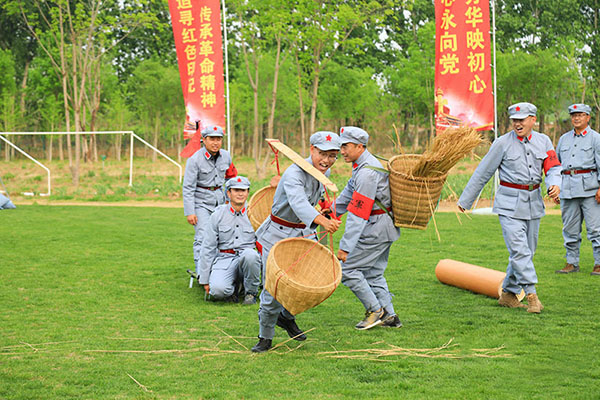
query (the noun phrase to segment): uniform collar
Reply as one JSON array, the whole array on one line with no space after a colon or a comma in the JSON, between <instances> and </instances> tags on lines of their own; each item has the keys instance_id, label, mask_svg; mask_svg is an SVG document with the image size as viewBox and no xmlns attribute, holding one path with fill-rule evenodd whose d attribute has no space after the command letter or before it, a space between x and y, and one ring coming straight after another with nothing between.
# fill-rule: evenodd
<instances>
[{"instance_id":1,"label":"uniform collar","mask_svg":"<svg viewBox=\"0 0 600 400\"><path fill-rule=\"evenodd\" d=\"M578 135L574 129L573 131L575 136L585 136L588 132L589 134L590 127L589 129L589 125L579 134Z\"/></svg>"},{"instance_id":2,"label":"uniform collar","mask_svg":"<svg viewBox=\"0 0 600 400\"><path fill-rule=\"evenodd\" d=\"M211 155L205 147L202 147L203 154L205 159L208 160L211 158ZM220 156L221 150L219 150L215 156L212 158L216 159Z\"/></svg>"},{"instance_id":3,"label":"uniform collar","mask_svg":"<svg viewBox=\"0 0 600 400\"><path fill-rule=\"evenodd\" d=\"M518 136L515 131L515 135L518 140L522 142L523 142L525 138L523 137ZM530 134L527 138L528 141L531 141L532 135L532 133L530 133Z\"/></svg>"},{"instance_id":4,"label":"uniform collar","mask_svg":"<svg viewBox=\"0 0 600 400\"><path fill-rule=\"evenodd\" d=\"M365 151L356 159L352 165L354 171L355 168L356 169L366 163L367 159L370 154L366 148Z\"/></svg>"},{"instance_id":5,"label":"uniform collar","mask_svg":"<svg viewBox=\"0 0 600 400\"><path fill-rule=\"evenodd\" d=\"M243 216L246 211L246 203L243 208L238 212L232 207L234 206L229 205L229 211L232 215L236 215L238 213Z\"/></svg>"}]
</instances>

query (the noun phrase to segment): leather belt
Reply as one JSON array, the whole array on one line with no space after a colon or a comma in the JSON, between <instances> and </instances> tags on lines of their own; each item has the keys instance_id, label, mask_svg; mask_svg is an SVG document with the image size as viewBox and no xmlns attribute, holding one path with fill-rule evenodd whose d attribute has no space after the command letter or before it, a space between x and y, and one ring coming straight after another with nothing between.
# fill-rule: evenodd
<instances>
[{"instance_id":1,"label":"leather belt","mask_svg":"<svg viewBox=\"0 0 600 400\"><path fill-rule=\"evenodd\" d=\"M527 185L521 184L516 184L503 181L500 181L500 185L503 186L517 189L524 190L532 191L538 189L540 186L540 184L531 184Z\"/></svg>"},{"instance_id":2,"label":"leather belt","mask_svg":"<svg viewBox=\"0 0 600 400\"><path fill-rule=\"evenodd\" d=\"M284 226L292 228L298 228L302 229L306 228L306 225L302 223L293 223L280 218L275 216L272 213L270 217L272 221Z\"/></svg>"},{"instance_id":3,"label":"leather belt","mask_svg":"<svg viewBox=\"0 0 600 400\"><path fill-rule=\"evenodd\" d=\"M583 169L579 170L565 170L561 171L561 174L566 175L574 175L586 173L594 172L597 170L593 169Z\"/></svg>"},{"instance_id":4,"label":"leather belt","mask_svg":"<svg viewBox=\"0 0 600 400\"><path fill-rule=\"evenodd\" d=\"M380 209L376 209L378 210L372 210L370 214L371 216L376 215L385 214L386 212L386 210ZM387 213L392 211L391 208L387 208Z\"/></svg>"},{"instance_id":5,"label":"leather belt","mask_svg":"<svg viewBox=\"0 0 600 400\"><path fill-rule=\"evenodd\" d=\"M197 186L198 188L207 189L205 190L215 191L221 189L221 186L203 187L205 186Z\"/></svg>"},{"instance_id":6,"label":"leather belt","mask_svg":"<svg viewBox=\"0 0 600 400\"><path fill-rule=\"evenodd\" d=\"M233 249L220 249L219 251L222 253L237 254L237 251Z\"/></svg>"}]
</instances>

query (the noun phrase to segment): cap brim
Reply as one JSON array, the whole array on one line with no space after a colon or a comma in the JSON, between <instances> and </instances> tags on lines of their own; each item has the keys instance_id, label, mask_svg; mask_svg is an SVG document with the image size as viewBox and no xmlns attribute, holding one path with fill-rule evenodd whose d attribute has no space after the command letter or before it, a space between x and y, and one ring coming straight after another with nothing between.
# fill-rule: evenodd
<instances>
[{"instance_id":1,"label":"cap brim","mask_svg":"<svg viewBox=\"0 0 600 400\"><path fill-rule=\"evenodd\" d=\"M516 113L518 114L514 114L509 117L511 119L523 119L531 115L528 113Z\"/></svg>"},{"instance_id":2,"label":"cap brim","mask_svg":"<svg viewBox=\"0 0 600 400\"><path fill-rule=\"evenodd\" d=\"M213 132L206 134L205 133L204 137L223 137L223 134L219 133L211 133Z\"/></svg>"},{"instance_id":3,"label":"cap brim","mask_svg":"<svg viewBox=\"0 0 600 400\"><path fill-rule=\"evenodd\" d=\"M320 144L318 145L313 145L316 147L320 150L323 151L329 151L334 150L339 151L340 149L340 148L334 145Z\"/></svg>"},{"instance_id":4,"label":"cap brim","mask_svg":"<svg viewBox=\"0 0 600 400\"><path fill-rule=\"evenodd\" d=\"M359 144L361 143L352 138L340 138L341 142L341 144L352 143Z\"/></svg>"}]
</instances>

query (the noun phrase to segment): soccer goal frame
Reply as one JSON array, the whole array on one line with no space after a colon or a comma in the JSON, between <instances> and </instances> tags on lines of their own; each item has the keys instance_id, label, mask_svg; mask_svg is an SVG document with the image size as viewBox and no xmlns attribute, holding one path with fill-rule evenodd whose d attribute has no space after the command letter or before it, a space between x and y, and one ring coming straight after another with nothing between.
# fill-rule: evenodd
<instances>
[{"instance_id":1,"label":"soccer goal frame","mask_svg":"<svg viewBox=\"0 0 600 400\"><path fill-rule=\"evenodd\" d=\"M24 136L29 135L65 135L69 134L73 135L80 134L95 134L106 135L113 134L130 135L130 152L129 175L129 186L133 186L133 159L134 141L136 139L178 167L178 176L180 184L182 181L183 170L181 165L154 146L149 143L132 131L85 131L83 132L0 132L0 139L26 157L45 170L47 174L47 178L48 182L47 186L48 190L47 193L40 193L40 196L51 196L51 173L50 169L25 151L9 140L4 136L15 136L20 135Z\"/></svg>"}]
</instances>

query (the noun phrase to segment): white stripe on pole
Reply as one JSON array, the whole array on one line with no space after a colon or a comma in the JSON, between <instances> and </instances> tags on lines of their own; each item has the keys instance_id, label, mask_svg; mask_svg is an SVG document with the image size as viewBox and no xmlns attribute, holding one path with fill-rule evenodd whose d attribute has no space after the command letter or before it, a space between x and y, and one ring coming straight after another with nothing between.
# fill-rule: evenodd
<instances>
[{"instance_id":1,"label":"white stripe on pole","mask_svg":"<svg viewBox=\"0 0 600 400\"><path fill-rule=\"evenodd\" d=\"M230 115L230 103L229 82L228 59L227 27L227 22L225 0L222 0L223 25L224 39L224 45L225 67L226 91L226 117L227 131L226 129L227 137L227 150L231 153L231 138Z\"/></svg>"}]
</instances>

